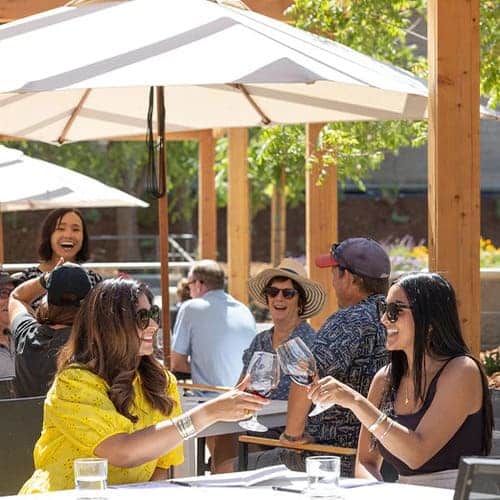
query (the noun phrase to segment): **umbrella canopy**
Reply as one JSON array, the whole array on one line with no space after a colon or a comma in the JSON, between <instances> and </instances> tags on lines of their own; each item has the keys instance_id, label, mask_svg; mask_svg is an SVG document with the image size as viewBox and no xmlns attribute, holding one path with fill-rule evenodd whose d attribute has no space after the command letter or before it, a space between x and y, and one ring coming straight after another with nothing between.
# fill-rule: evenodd
<instances>
[{"instance_id":1,"label":"umbrella canopy","mask_svg":"<svg viewBox=\"0 0 500 500\"><path fill-rule=\"evenodd\" d=\"M0 133L53 143L145 135L149 85L165 86L166 130L171 132L222 127L247 127L265 124L364 120L419 119L426 117L427 99L427 84L406 71L378 61L342 45L252 12L229 7L207 0L133 0L126 2L113 2L55 9L0 27L0 58L2 65L0 108Z\"/></svg>"},{"instance_id":2,"label":"umbrella canopy","mask_svg":"<svg viewBox=\"0 0 500 500\"><path fill-rule=\"evenodd\" d=\"M48 162L30 157L17 150L0 146L0 208L1 212L49 209L64 207L148 207L147 203L126 193L87 176Z\"/></svg>"}]
</instances>

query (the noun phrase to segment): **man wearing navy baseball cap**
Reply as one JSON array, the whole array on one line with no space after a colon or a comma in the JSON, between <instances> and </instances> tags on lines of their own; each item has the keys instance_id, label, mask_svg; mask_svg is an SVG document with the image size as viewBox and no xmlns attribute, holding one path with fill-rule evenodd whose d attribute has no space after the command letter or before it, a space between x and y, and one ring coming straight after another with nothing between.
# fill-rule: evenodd
<instances>
[{"instance_id":1,"label":"man wearing navy baseball cap","mask_svg":"<svg viewBox=\"0 0 500 500\"><path fill-rule=\"evenodd\" d=\"M340 309L329 317L318 331L312 350L315 357L319 377L332 376L366 396L372 379L380 368L387 363L386 332L378 317L377 302L387 294L391 266L388 254L379 243L369 238L358 237L346 239L339 244L333 244L328 254L321 255L316 258L316 266L323 268L331 268L332 284L335 291ZM350 411L336 405L313 417L307 417L312 405L307 396L307 388L292 384L289 396L287 426L280 439L296 443L309 441L341 447L356 448L360 429L359 421ZM304 470L306 453L299 453L281 448L269 452L275 455L258 466L263 466L272 463L284 463L294 470ZM342 476L354 476L354 457L342 457Z\"/></svg>"}]
</instances>

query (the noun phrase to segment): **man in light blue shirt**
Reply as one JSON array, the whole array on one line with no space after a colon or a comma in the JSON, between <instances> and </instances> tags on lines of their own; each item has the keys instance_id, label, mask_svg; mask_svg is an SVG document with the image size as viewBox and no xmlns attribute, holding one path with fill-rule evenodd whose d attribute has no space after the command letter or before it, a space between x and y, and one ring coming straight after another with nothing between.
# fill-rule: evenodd
<instances>
[{"instance_id":1,"label":"man in light blue shirt","mask_svg":"<svg viewBox=\"0 0 500 500\"><path fill-rule=\"evenodd\" d=\"M210 385L231 386L236 384L242 369L242 353L249 346L256 334L255 321L249 309L243 304L224 292L224 272L219 264L211 260L203 260L195 263L188 274L188 282L192 299L183 303L178 312L173 334L171 361L171 370L175 372L190 372L193 383ZM213 440L217 451L211 447L210 439L206 439L212 458L212 467L214 472L226 472L221 464L236 453L236 440L232 446L227 441L219 447L219 438Z\"/></svg>"}]
</instances>

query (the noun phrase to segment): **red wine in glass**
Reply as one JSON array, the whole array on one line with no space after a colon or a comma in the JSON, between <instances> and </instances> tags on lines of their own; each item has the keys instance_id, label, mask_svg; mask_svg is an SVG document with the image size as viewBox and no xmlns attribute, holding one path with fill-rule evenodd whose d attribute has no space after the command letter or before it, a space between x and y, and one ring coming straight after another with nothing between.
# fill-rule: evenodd
<instances>
[{"instance_id":1,"label":"red wine in glass","mask_svg":"<svg viewBox=\"0 0 500 500\"><path fill-rule=\"evenodd\" d=\"M248 366L247 372L250 376L249 384L246 389L247 392L257 395L261 397L268 398L273 390L279 383L279 363L276 355L272 353L261 351L255 351ZM267 427L259 422L254 414L250 419L239 422L239 426L247 430L262 432L268 431Z\"/></svg>"}]
</instances>

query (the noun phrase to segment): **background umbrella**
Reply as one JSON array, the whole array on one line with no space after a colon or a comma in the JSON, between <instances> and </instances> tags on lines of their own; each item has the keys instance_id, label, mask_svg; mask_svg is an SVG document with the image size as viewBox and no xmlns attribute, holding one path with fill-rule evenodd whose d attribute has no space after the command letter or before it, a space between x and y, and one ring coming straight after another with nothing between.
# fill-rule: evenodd
<instances>
[{"instance_id":1,"label":"background umbrella","mask_svg":"<svg viewBox=\"0 0 500 500\"><path fill-rule=\"evenodd\" d=\"M0 263L3 262L3 238L1 222L1 212L50 209L64 207L148 207L147 203L126 193L87 176L48 162L30 157L18 150L0 146Z\"/></svg>"}]
</instances>

